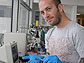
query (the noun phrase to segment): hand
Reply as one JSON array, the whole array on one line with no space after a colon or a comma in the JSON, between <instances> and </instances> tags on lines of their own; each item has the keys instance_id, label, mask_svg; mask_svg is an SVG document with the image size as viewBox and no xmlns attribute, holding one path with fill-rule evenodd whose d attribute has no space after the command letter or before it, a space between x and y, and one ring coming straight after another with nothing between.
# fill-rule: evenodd
<instances>
[{"instance_id":1,"label":"hand","mask_svg":"<svg viewBox=\"0 0 84 63\"><path fill-rule=\"evenodd\" d=\"M30 59L28 62L25 63L41 63L43 61L39 59L43 59L44 57L45 56L36 55L32 55L30 56L23 56L22 58L23 60Z\"/></svg>"},{"instance_id":2,"label":"hand","mask_svg":"<svg viewBox=\"0 0 84 63\"><path fill-rule=\"evenodd\" d=\"M51 55L53 56L48 56L43 59L43 63L65 63L61 61L56 55Z\"/></svg>"}]
</instances>

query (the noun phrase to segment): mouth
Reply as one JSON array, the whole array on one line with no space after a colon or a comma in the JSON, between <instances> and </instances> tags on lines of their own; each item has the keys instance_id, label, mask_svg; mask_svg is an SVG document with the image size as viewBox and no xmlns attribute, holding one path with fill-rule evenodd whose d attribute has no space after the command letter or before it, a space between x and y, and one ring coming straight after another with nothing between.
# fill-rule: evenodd
<instances>
[{"instance_id":1,"label":"mouth","mask_svg":"<svg viewBox=\"0 0 84 63\"><path fill-rule=\"evenodd\" d=\"M51 19L49 19L48 22L51 22Z\"/></svg>"},{"instance_id":2,"label":"mouth","mask_svg":"<svg viewBox=\"0 0 84 63\"><path fill-rule=\"evenodd\" d=\"M52 22L52 18L50 18L46 21L51 22Z\"/></svg>"}]
</instances>

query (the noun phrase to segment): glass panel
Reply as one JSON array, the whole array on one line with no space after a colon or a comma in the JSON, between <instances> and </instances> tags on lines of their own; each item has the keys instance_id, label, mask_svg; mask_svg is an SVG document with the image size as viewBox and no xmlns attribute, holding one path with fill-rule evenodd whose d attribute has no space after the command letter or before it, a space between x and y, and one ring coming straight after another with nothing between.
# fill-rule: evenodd
<instances>
[{"instance_id":1,"label":"glass panel","mask_svg":"<svg viewBox=\"0 0 84 63\"><path fill-rule=\"evenodd\" d=\"M6 17L11 18L11 6L6 6L0 5L0 17Z\"/></svg>"},{"instance_id":2,"label":"glass panel","mask_svg":"<svg viewBox=\"0 0 84 63\"><path fill-rule=\"evenodd\" d=\"M20 19L19 28L19 32L23 33L27 33L28 25L28 12L29 12L24 6L20 5Z\"/></svg>"},{"instance_id":3,"label":"glass panel","mask_svg":"<svg viewBox=\"0 0 84 63\"><path fill-rule=\"evenodd\" d=\"M11 16L12 4L12 0L10 2L6 0L7 1L1 0L0 1L0 33L9 32L11 32Z\"/></svg>"},{"instance_id":4,"label":"glass panel","mask_svg":"<svg viewBox=\"0 0 84 63\"><path fill-rule=\"evenodd\" d=\"M29 6L30 6L30 0L22 0Z\"/></svg>"}]
</instances>

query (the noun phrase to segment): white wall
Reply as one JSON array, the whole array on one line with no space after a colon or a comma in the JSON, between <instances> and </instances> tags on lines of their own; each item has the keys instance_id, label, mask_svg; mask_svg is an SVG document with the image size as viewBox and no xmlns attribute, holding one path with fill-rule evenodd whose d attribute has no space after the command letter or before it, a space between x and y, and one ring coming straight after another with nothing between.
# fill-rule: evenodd
<instances>
[{"instance_id":1,"label":"white wall","mask_svg":"<svg viewBox=\"0 0 84 63\"><path fill-rule=\"evenodd\" d=\"M77 6L77 13L80 14L84 14L84 6Z\"/></svg>"},{"instance_id":2,"label":"white wall","mask_svg":"<svg viewBox=\"0 0 84 63\"><path fill-rule=\"evenodd\" d=\"M84 6L84 0L61 0L63 4L74 5L80 5Z\"/></svg>"},{"instance_id":3,"label":"white wall","mask_svg":"<svg viewBox=\"0 0 84 63\"><path fill-rule=\"evenodd\" d=\"M65 13L71 20L76 21L77 8L77 6L75 5L64 5L63 8Z\"/></svg>"}]
</instances>

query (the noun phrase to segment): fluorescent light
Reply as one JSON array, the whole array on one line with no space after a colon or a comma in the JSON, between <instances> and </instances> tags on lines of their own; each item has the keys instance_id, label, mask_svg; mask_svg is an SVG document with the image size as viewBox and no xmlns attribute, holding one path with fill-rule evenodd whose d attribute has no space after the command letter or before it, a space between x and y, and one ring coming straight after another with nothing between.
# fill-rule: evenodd
<instances>
[{"instance_id":1,"label":"fluorescent light","mask_svg":"<svg viewBox=\"0 0 84 63\"><path fill-rule=\"evenodd\" d=\"M79 15L81 14L76 14Z\"/></svg>"}]
</instances>

